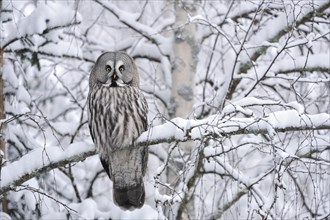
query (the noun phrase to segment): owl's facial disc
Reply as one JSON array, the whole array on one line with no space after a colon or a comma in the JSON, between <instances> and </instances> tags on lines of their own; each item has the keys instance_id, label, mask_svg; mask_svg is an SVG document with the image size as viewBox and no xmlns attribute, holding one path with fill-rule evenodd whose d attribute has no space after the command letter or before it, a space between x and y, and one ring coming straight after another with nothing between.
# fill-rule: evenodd
<instances>
[{"instance_id":1,"label":"owl's facial disc","mask_svg":"<svg viewBox=\"0 0 330 220\"><path fill-rule=\"evenodd\" d=\"M126 86L126 85L122 79L122 72L124 71L123 62L121 61L117 61L119 62L115 63L111 60L106 63L105 68L107 76L107 80L104 85L107 86L115 87L120 86Z\"/></svg>"}]
</instances>

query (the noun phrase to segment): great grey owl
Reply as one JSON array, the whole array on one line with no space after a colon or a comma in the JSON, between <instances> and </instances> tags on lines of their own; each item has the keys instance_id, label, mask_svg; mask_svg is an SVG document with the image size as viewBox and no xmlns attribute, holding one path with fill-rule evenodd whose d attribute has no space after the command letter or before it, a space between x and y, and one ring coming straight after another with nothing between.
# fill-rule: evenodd
<instances>
[{"instance_id":1,"label":"great grey owl","mask_svg":"<svg viewBox=\"0 0 330 220\"><path fill-rule=\"evenodd\" d=\"M141 133L147 130L147 113L148 109L146 100L139 88L139 75L134 61L129 55L124 52L105 52L97 60L91 72L89 80L88 111L88 117L90 132L100 158L103 167L113 182L113 194L114 202L123 209L130 209L139 208L144 204L145 194L143 179L146 170L148 158L148 150L147 146L141 147L136 147L134 142Z\"/></svg>"}]
</instances>

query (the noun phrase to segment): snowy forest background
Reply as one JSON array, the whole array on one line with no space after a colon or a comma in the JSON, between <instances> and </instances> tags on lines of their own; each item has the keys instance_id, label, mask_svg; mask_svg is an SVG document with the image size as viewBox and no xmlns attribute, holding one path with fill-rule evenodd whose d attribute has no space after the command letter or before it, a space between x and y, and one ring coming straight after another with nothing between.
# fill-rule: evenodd
<instances>
[{"instance_id":1,"label":"snowy forest background","mask_svg":"<svg viewBox=\"0 0 330 220\"><path fill-rule=\"evenodd\" d=\"M3 218L22 219L146 219L325 219L330 217L330 74L330 2L325 0L231 1L192 0L188 1L101 1L1 0L0 92L1 146L2 151L0 192ZM140 145L150 144L148 171L145 179L147 203L139 210L123 211L112 203L112 183L102 168L90 137L87 124L86 103L89 73L97 57L103 52L124 50L135 58L140 75L140 87L146 95L149 106L149 129L137 140Z\"/></svg>"}]
</instances>

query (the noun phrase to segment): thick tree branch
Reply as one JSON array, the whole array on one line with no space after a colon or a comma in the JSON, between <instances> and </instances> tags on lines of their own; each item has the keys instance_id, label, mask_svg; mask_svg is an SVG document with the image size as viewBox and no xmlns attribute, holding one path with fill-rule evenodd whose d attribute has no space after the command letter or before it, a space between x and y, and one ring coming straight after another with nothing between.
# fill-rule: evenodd
<instances>
[{"instance_id":1,"label":"thick tree branch","mask_svg":"<svg viewBox=\"0 0 330 220\"><path fill-rule=\"evenodd\" d=\"M38 148L25 155L17 161L10 164L3 168L1 175L0 185L1 185L0 191L0 195L8 191L12 190L26 181L41 174L49 171L56 168L61 167L73 162L78 162L85 159L90 156L95 155L95 150L93 146L82 143L75 143L70 145L64 151L61 147L56 147Z\"/></svg>"},{"instance_id":2,"label":"thick tree branch","mask_svg":"<svg viewBox=\"0 0 330 220\"><path fill-rule=\"evenodd\" d=\"M294 110L283 111L275 112L263 118L224 118L219 115L214 115L202 120L188 120L180 118L176 118L161 125L153 127L141 135L137 140L136 145L143 146L176 141L184 142L190 140L202 140L206 138L220 138L224 136L228 136L246 134L268 134L272 137L277 132L301 131L308 130L315 130L330 129L330 115L325 113L313 115L301 114ZM88 157L96 154L94 147L85 143L81 142L69 145L66 149L55 147L39 148L27 154L20 159L4 167L1 174L1 182L0 195L11 190L28 180L43 173L68 164L74 162L78 162Z\"/></svg>"}]
</instances>

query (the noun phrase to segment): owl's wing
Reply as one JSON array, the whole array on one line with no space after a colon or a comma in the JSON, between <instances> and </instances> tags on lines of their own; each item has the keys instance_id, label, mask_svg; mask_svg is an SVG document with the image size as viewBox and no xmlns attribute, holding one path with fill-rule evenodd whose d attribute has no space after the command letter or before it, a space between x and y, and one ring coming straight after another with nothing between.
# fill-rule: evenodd
<instances>
[{"instance_id":1,"label":"owl's wing","mask_svg":"<svg viewBox=\"0 0 330 220\"><path fill-rule=\"evenodd\" d=\"M111 170L110 165L112 165L108 162L107 161L107 160L101 157L100 156L100 160L103 167L106 172L111 180L112 180L111 173L110 174Z\"/></svg>"},{"instance_id":2,"label":"owl's wing","mask_svg":"<svg viewBox=\"0 0 330 220\"><path fill-rule=\"evenodd\" d=\"M142 93L141 91L140 93L140 97L139 97L141 101L141 105L140 109L142 110L142 114L140 114L141 116L141 120L143 123L143 131L147 131L148 127L148 121L147 117L148 109L148 105L146 99Z\"/></svg>"}]
</instances>

